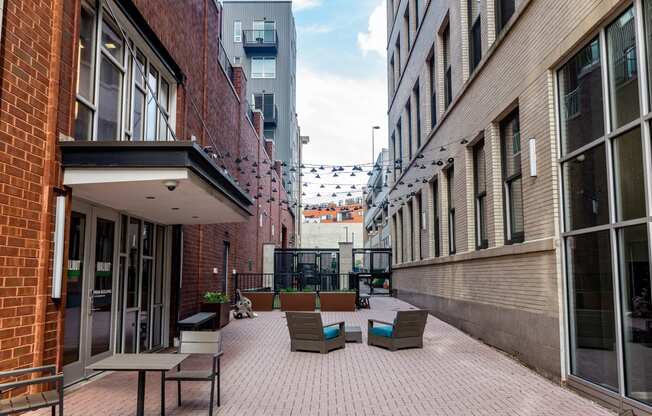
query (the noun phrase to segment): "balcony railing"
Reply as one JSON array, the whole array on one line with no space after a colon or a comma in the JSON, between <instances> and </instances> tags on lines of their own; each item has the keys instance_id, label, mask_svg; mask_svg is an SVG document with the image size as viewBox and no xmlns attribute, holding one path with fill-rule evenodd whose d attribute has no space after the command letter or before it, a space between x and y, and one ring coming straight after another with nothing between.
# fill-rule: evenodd
<instances>
[{"instance_id":1,"label":"balcony railing","mask_svg":"<svg viewBox=\"0 0 652 416\"><path fill-rule=\"evenodd\" d=\"M234 78L233 80L234 74L233 67L223 46L221 41L219 42L218 61L225 72L230 81L234 84Z\"/></svg>"},{"instance_id":2,"label":"balcony railing","mask_svg":"<svg viewBox=\"0 0 652 416\"><path fill-rule=\"evenodd\" d=\"M276 126L278 118L278 109L277 105L272 105L274 106L264 106L263 111L264 122L265 126Z\"/></svg>"},{"instance_id":3,"label":"balcony railing","mask_svg":"<svg viewBox=\"0 0 652 416\"><path fill-rule=\"evenodd\" d=\"M243 30L243 44L245 51L258 53L262 52L273 53L277 53L278 43L278 38L277 31L273 29L267 29L263 30Z\"/></svg>"}]
</instances>

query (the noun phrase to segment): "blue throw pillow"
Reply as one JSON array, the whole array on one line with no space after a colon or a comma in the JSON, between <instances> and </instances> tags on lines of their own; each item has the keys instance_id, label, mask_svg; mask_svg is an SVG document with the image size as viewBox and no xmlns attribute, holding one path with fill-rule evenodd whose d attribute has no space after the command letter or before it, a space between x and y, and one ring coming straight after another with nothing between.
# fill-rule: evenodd
<instances>
[{"instance_id":1,"label":"blue throw pillow","mask_svg":"<svg viewBox=\"0 0 652 416\"><path fill-rule=\"evenodd\" d=\"M332 339L338 337L340 332L338 326L330 326L323 329L324 337L327 340Z\"/></svg>"},{"instance_id":2,"label":"blue throw pillow","mask_svg":"<svg viewBox=\"0 0 652 416\"><path fill-rule=\"evenodd\" d=\"M387 337L392 337L393 330L393 326L389 325L378 324L371 328L371 332L373 335Z\"/></svg>"}]
</instances>

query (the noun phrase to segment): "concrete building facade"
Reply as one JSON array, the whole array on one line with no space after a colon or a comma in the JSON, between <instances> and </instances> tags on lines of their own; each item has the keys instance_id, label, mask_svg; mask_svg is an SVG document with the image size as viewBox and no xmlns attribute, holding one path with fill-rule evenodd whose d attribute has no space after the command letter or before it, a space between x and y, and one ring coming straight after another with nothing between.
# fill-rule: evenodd
<instances>
[{"instance_id":1,"label":"concrete building facade","mask_svg":"<svg viewBox=\"0 0 652 416\"><path fill-rule=\"evenodd\" d=\"M650 127L650 29L652 2L646 0L626 1L485 0L455 1L388 0L388 59L390 176L389 211L393 245L394 285L400 298L430 310L433 314L513 356L551 378L559 380L615 408L648 415L652 409L650 281L651 186Z\"/></svg>"},{"instance_id":2,"label":"concrete building facade","mask_svg":"<svg viewBox=\"0 0 652 416\"><path fill-rule=\"evenodd\" d=\"M242 68L222 59L220 37L222 8L213 0L170 1L58 0L47 2L8 0L3 2L0 71L2 105L0 117L0 370L56 364L67 384L89 377L88 365L113 353L153 351L170 346L177 333L176 321L199 311L205 290L233 292L233 271L261 272L263 244L287 246L294 231L294 221L281 180L283 172L271 142L264 143L262 113L249 111L245 104L247 78Z\"/></svg>"},{"instance_id":3,"label":"concrete building facade","mask_svg":"<svg viewBox=\"0 0 652 416\"><path fill-rule=\"evenodd\" d=\"M274 141L277 151L277 158L285 163L286 167L283 183L290 192L293 202L299 201L300 189L297 185L300 160L300 134L298 125L296 105L296 30L291 0L223 0L223 37L225 50L233 63L242 65L248 77L247 92L247 102L254 108L261 110L264 116L264 137Z\"/></svg>"}]
</instances>

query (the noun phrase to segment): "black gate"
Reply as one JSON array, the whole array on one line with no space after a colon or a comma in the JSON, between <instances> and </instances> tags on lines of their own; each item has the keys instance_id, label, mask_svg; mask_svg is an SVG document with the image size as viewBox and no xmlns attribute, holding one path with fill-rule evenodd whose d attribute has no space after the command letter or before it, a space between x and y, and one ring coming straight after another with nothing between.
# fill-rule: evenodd
<instances>
[{"instance_id":1,"label":"black gate","mask_svg":"<svg viewBox=\"0 0 652 416\"><path fill-rule=\"evenodd\" d=\"M377 295L392 296L392 253L391 249L353 249L353 271L350 276L349 281L349 287L355 288L358 293L362 295Z\"/></svg>"},{"instance_id":2,"label":"black gate","mask_svg":"<svg viewBox=\"0 0 652 416\"><path fill-rule=\"evenodd\" d=\"M275 265L274 290L279 291L288 288L300 290L311 289L318 291L325 290L336 290L340 289L339 278L339 249L276 249L275 254Z\"/></svg>"}]
</instances>

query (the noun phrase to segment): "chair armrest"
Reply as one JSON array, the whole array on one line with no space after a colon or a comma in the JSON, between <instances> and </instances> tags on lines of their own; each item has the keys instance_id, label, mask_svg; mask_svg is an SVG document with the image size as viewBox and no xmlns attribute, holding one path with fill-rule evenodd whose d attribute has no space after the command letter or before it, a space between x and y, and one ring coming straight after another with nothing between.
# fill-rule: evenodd
<instances>
[{"instance_id":1,"label":"chair armrest","mask_svg":"<svg viewBox=\"0 0 652 416\"><path fill-rule=\"evenodd\" d=\"M213 355L213 358L217 358L221 357L224 353L225 352L222 351L218 352L219 353Z\"/></svg>"},{"instance_id":2,"label":"chair armrest","mask_svg":"<svg viewBox=\"0 0 652 416\"><path fill-rule=\"evenodd\" d=\"M29 385L42 384L53 382L58 382L63 383L63 374L55 375L37 378L12 382L8 383L0 384L0 392L17 388Z\"/></svg>"},{"instance_id":3,"label":"chair armrest","mask_svg":"<svg viewBox=\"0 0 652 416\"><path fill-rule=\"evenodd\" d=\"M338 325L341 326L345 324L345 322L343 321L339 322L337 322L325 325L323 325L323 328L325 328Z\"/></svg>"},{"instance_id":4,"label":"chair armrest","mask_svg":"<svg viewBox=\"0 0 652 416\"><path fill-rule=\"evenodd\" d=\"M388 322L375 319L370 319L368 320L369 324L369 327L372 327L374 322L376 323L388 325L393 327L394 325L395 324L391 323Z\"/></svg>"},{"instance_id":5,"label":"chair armrest","mask_svg":"<svg viewBox=\"0 0 652 416\"><path fill-rule=\"evenodd\" d=\"M37 372L48 372L53 375L56 371L56 365L46 365L48 366L43 366L31 368L19 369L18 370L2 371L0 373L0 378L9 377L14 377L26 374Z\"/></svg>"}]
</instances>

